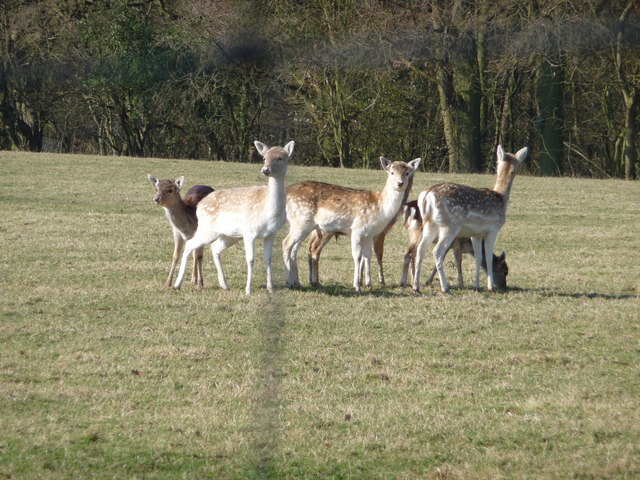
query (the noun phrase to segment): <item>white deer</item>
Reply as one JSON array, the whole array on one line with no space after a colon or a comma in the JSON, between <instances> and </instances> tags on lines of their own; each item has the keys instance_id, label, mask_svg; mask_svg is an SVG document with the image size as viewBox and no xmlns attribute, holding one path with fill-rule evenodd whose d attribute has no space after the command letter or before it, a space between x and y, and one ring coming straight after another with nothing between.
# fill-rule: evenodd
<instances>
[{"instance_id":1,"label":"white deer","mask_svg":"<svg viewBox=\"0 0 640 480\"><path fill-rule=\"evenodd\" d=\"M273 280L271 268L272 248L277 232L286 220L284 179L289 161L294 147L294 141L289 142L283 147L270 147L255 140L254 145L265 161L261 172L269 178L267 186L240 187L222 190L217 190L206 197L198 204L196 212L198 220L197 230L193 238L186 242L179 273L173 288L179 289L183 281L189 254L194 250L210 243L220 286L223 290L228 288L220 258L221 253L227 248L242 239L244 243L247 271L246 295L251 294L253 272L255 239L263 239L268 291L273 292Z\"/></svg>"},{"instance_id":2,"label":"white deer","mask_svg":"<svg viewBox=\"0 0 640 480\"><path fill-rule=\"evenodd\" d=\"M197 227L196 206L202 198L214 191L212 187L201 185L195 185L188 190L184 197L180 197L180 191L183 187L185 178L182 176L175 180L166 179L160 180L148 173L148 180L155 189L154 202L163 208L173 230L174 248L171 266L165 286L170 287L172 283L175 270L185 241L193 237ZM203 249L201 248L193 251L194 263L192 275L192 283L203 287L202 266Z\"/></svg>"},{"instance_id":3,"label":"white deer","mask_svg":"<svg viewBox=\"0 0 640 480\"><path fill-rule=\"evenodd\" d=\"M409 241L405 250L403 262L403 269L400 284L403 287L408 287L407 280L410 267L412 271L412 279L415 272L415 258L418 247L422 239L423 231L422 217L420 215L417 199L404 204L403 223L403 228L409 237ZM462 270L462 253L473 254L473 248L470 238L457 237L452 243L449 249L454 251L454 256L458 274L458 287L463 289L464 285ZM494 254L492 263L495 285L501 289L506 288L507 284L508 266L506 260L506 255L504 250L500 256ZM437 272L435 266L425 284L430 286ZM482 249L482 268L486 273L486 257Z\"/></svg>"},{"instance_id":4,"label":"white deer","mask_svg":"<svg viewBox=\"0 0 640 480\"><path fill-rule=\"evenodd\" d=\"M526 147L513 154L504 152L502 146L497 147L497 178L493 189L479 189L451 183L440 184L420 193L418 200L418 206L424 223L422 239L418 247L413 287L417 293L420 289L420 273L425 252L437 237L437 242L433 254L440 281L442 291L447 293L449 289L444 270L444 256L454 240L459 237L471 237L476 263L475 289L479 289L479 278L482 260L482 245L484 239L484 251L486 259L493 258L494 245L498 234L505 222L511 187L521 162L526 158L528 151ZM492 262L487 262L488 289L494 292L495 286Z\"/></svg>"},{"instance_id":5,"label":"white deer","mask_svg":"<svg viewBox=\"0 0 640 480\"><path fill-rule=\"evenodd\" d=\"M283 241L283 254L288 286L299 286L297 259L297 251L302 241L316 228L324 244L337 233L351 236L352 255L354 262L354 276L353 285L356 291L360 291L362 283L361 261L363 264L367 288L371 286L370 261L374 237L380 234L398 212L411 179L419 165L421 159L417 158L409 162L391 162L380 156L381 165L387 173L387 180L381 192L352 189L336 185L313 181L305 181L290 186L286 189L287 199L287 216L290 226L289 233Z\"/></svg>"}]
</instances>

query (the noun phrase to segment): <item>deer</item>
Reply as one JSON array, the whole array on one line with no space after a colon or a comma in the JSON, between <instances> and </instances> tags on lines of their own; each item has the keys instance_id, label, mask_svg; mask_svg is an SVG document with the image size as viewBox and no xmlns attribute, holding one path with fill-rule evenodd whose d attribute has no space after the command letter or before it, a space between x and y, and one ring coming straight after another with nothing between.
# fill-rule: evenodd
<instances>
[{"instance_id":1,"label":"deer","mask_svg":"<svg viewBox=\"0 0 640 480\"><path fill-rule=\"evenodd\" d=\"M409 241L404 253L403 268L400 284L403 288L408 286L407 280L409 268L411 268L413 274L415 271L415 257L418 246L422 238L423 230L422 219L418 207L417 200L407 202L403 208L403 230L409 235ZM454 240L448 250L453 250L458 274L458 288L464 288L464 284L462 272L462 253L473 254L472 244L470 238L463 238L459 237ZM493 254L493 264L494 280L497 287L503 289L507 287L506 278L508 274L508 266L506 260L506 255L504 251L498 256ZM438 270L434 267L425 284L430 286ZM486 273L486 257L483 249L482 256L482 268Z\"/></svg>"},{"instance_id":2,"label":"deer","mask_svg":"<svg viewBox=\"0 0 640 480\"><path fill-rule=\"evenodd\" d=\"M479 291L479 279L482 260L483 240L486 259L493 258L494 245L498 234L505 222L510 193L519 166L527 156L528 150L526 146L514 154L505 152L500 144L496 152L496 181L493 189L482 189L451 183L442 183L420 193L418 197L418 205L423 221L423 234L416 253L416 267L413 283L413 290L419 293L422 262L427 248L437 239L437 243L433 251L433 255L443 293L449 293L449 287L444 270L444 256L454 240L459 237L469 237L472 243L476 265L475 289ZM487 262L488 290L493 292L496 288L492 262Z\"/></svg>"},{"instance_id":3,"label":"deer","mask_svg":"<svg viewBox=\"0 0 640 480\"><path fill-rule=\"evenodd\" d=\"M201 200L215 189L204 185L195 185L188 190L184 197L180 197L180 191L184 185L185 177L181 176L175 180L167 179L161 180L148 173L148 180L155 189L153 201L163 208L172 228L174 241L174 249L169 274L165 283L165 287L171 287L174 275L185 241L193 237L197 227L196 206ZM194 263L191 283L202 288L203 284L202 267L203 249L198 249L193 252Z\"/></svg>"},{"instance_id":4,"label":"deer","mask_svg":"<svg viewBox=\"0 0 640 480\"><path fill-rule=\"evenodd\" d=\"M305 181L291 185L286 189L287 219L290 225L289 231L282 244L286 275L286 282L289 287L300 287L298 275L297 258L297 251L301 243L311 231L316 230L321 241L320 250L336 233L351 236L351 249L354 262L354 275L353 286L356 292L360 292L363 278L361 264L364 269L365 285L371 288L370 259L374 238L382 232L399 210L407 188L422 159L417 158L409 162L392 162L380 156L381 167L387 172L387 179L382 191L358 190L336 185L313 181Z\"/></svg>"},{"instance_id":5,"label":"deer","mask_svg":"<svg viewBox=\"0 0 640 480\"><path fill-rule=\"evenodd\" d=\"M337 238L343 234L335 232L331 235L323 236L317 228L311 232L307 246L309 271L309 283L313 286L319 286L319 258L323 248L333 237ZM408 184L405 189L401 205L396 215L393 215L389 222L382 232L374 237L373 242L373 249L376 256L378 267L378 282L384 286L385 282L383 266L384 243L386 236L395 224L399 214L401 212L411 190L413 183L414 176L412 174L409 178Z\"/></svg>"},{"instance_id":6,"label":"deer","mask_svg":"<svg viewBox=\"0 0 640 480\"><path fill-rule=\"evenodd\" d=\"M278 146L270 147L256 140L254 146L265 161L260 173L268 178L266 186L250 186L216 190L203 199L197 206L196 213L198 225L194 236L186 242L177 279L173 287L178 290L183 282L188 258L191 252L210 244L218 276L218 281L221 288L227 291L228 287L221 261L221 252L243 239L247 269L246 295L251 295L253 273L255 240L263 239L268 293L274 293L273 278L271 267L273 245L278 231L286 221L285 186L285 176L288 164L293 152L294 142L290 141L283 147Z\"/></svg>"}]
</instances>

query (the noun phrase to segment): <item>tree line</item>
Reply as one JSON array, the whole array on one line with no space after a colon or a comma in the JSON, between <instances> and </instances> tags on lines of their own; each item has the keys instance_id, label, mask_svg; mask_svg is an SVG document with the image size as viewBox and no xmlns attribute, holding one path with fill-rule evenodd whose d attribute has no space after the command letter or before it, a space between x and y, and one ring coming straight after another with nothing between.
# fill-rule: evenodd
<instances>
[{"instance_id":1,"label":"tree line","mask_svg":"<svg viewBox=\"0 0 640 480\"><path fill-rule=\"evenodd\" d=\"M90 153L91 154L252 161L254 138L276 145L295 138L298 161L311 165L368 168L380 154L396 160L422 157L425 171L491 172L497 144L512 152L527 144L533 152L525 168L530 174L638 178L637 154L640 75L640 2L636 0L208 0L6 0L0 7L0 149Z\"/></svg>"}]
</instances>

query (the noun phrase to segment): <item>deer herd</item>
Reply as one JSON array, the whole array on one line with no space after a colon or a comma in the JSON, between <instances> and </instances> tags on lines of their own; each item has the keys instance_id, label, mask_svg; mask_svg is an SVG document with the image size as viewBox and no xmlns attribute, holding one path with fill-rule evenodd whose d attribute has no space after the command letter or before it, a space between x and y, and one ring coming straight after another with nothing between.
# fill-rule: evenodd
<instances>
[{"instance_id":1,"label":"deer herd","mask_svg":"<svg viewBox=\"0 0 640 480\"><path fill-rule=\"evenodd\" d=\"M426 284L431 283L437 272L442 292L449 293L449 287L444 269L444 256L453 248L458 274L458 287L464 287L461 265L463 252L473 254L476 266L475 289L479 289L480 269L486 271L489 291L506 287L507 265L504 252L497 257L494 253L494 245L498 234L505 222L510 191L519 166L528 155L526 146L514 154L504 152L501 146L497 147L496 180L493 189L477 188L451 183L441 183L421 192L413 202L408 199L421 159L392 162L380 156L381 165L387 176L382 190L359 190L316 181L304 181L285 187L285 174L294 149L294 141L273 148L257 141L253 143L264 162L261 172L267 179L267 185L214 190L209 186L195 185L181 198L180 191L184 184L184 176L174 180L159 180L149 173L148 178L155 190L154 202L163 207L173 230L174 250L166 286L180 289L185 277L189 256L193 255L192 284L203 287L202 266L203 248L210 244L221 289L228 289L220 255L228 247L242 240L247 264L246 295L252 294L255 240L262 239L268 292L275 291L271 265L274 241L279 230L288 221L289 230L282 244L287 287L300 287L297 253L301 243L308 237L309 284L319 286L319 259L322 249L333 237L349 235L353 262L353 288L359 292L363 286L371 287L371 255L373 250L379 267L378 280L384 285L383 261L384 239L401 214L409 240L404 256L401 286L407 287L410 267L412 289L419 293L421 286L421 269L426 251L433 243L434 268ZM173 279L179 258L180 267L174 284Z\"/></svg>"}]
</instances>

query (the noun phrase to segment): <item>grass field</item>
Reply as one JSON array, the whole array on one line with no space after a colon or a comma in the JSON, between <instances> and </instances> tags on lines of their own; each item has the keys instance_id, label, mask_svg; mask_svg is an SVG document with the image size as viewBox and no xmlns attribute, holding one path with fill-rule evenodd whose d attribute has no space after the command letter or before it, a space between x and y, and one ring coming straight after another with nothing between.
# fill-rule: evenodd
<instances>
[{"instance_id":1,"label":"grass field","mask_svg":"<svg viewBox=\"0 0 640 480\"><path fill-rule=\"evenodd\" d=\"M398 286L405 239L398 225L386 239L386 287L354 294L350 250L345 238L328 245L320 262L321 289L286 290L280 248L274 257L277 293L267 295L263 261L257 261L253 297L243 295L246 270L241 246L232 247L222 256L231 290L219 290L209 250L205 251L204 291L185 285L181 291L163 289L173 247L169 225L161 209L153 204L147 173L163 178L185 175L187 187L200 182L217 188L265 183L260 165L0 152L0 260L2 265L0 311L0 479L178 478L247 479L640 479L640 185L636 182L520 177L515 180L507 222L498 239L497 250L507 250L509 290L495 294L455 289L446 297L434 286L417 295ZM290 166L286 182L315 179L361 188L381 188L385 175L380 171L354 171ZM477 186L493 186L493 176L418 173L412 197L437 181L455 181ZM471 285L474 261L467 256L464 266L467 285ZM300 249L301 279L306 282L306 253ZM450 278L455 281L455 267L445 264Z\"/></svg>"}]
</instances>

